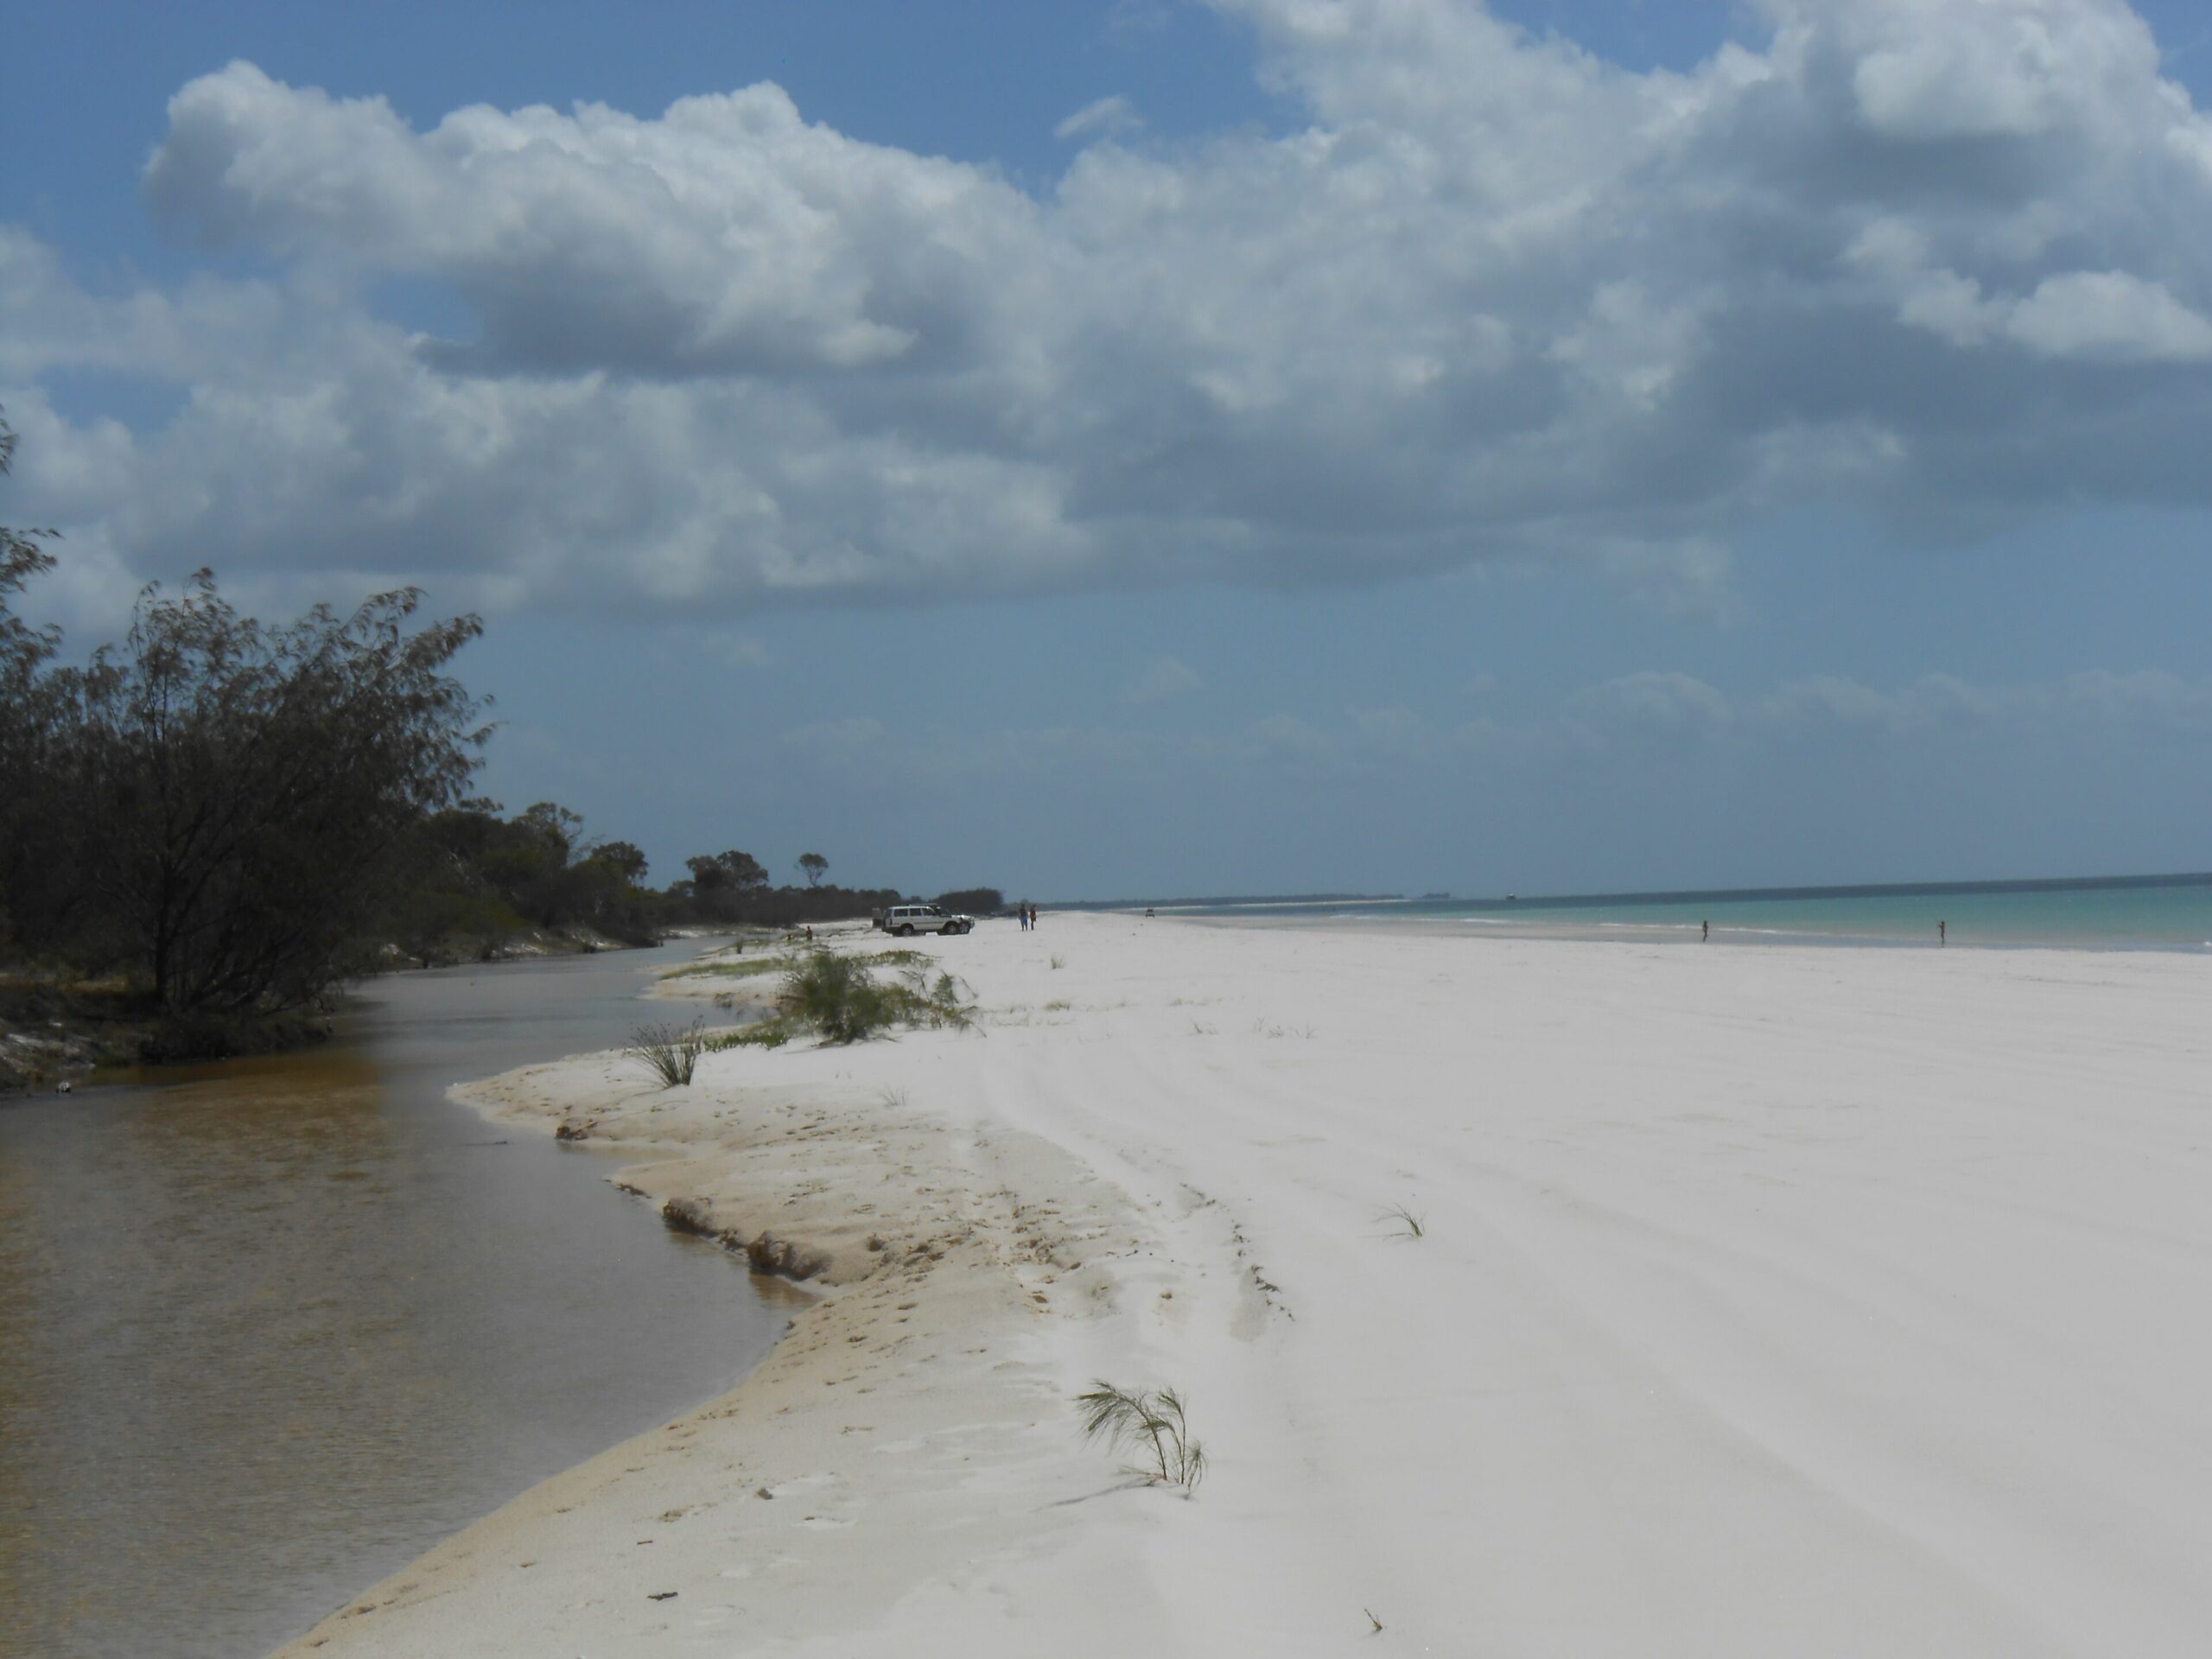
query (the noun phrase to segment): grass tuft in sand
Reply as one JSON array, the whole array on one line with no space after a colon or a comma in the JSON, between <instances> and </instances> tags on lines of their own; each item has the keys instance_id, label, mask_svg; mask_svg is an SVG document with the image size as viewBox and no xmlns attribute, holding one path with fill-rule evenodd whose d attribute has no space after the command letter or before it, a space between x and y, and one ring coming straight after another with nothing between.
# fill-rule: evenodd
<instances>
[{"instance_id":1,"label":"grass tuft in sand","mask_svg":"<svg viewBox=\"0 0 2212 1659\"><path fill-rule=\"evenodd\" d=\"M623 1051L624 1054L642 1063L668 1088L690 1085L706 1042L702 1021L696 1020L685 1027L669 1023L644 1024L633 1031L631 1042Z\"/></svg>"},{"instance_id":2,"label":"grass tuft in sand","mask_svg":"<svg viewBox=\"0 0 2212 1659\"><path fill-rule=\"evenodd\" d=\"M1129 1448L1149 1461L1130 1465L1130 1471L1153 1483L1179 1486L1186 1496L1194 1491L1205 1473L1206 1461L1201 1444L1189 1437L1184 1403L1175 1389L1127 1390L1102 1380L1077 1400L1084 1411L1084 1438Z\"/></svg>"},{"instance_id":3,"label":"grass tuft in sand","mask_svg":"<svg viewBox=\"0 0 2212 1659\"><path fill-rule=\"evenodd\" d=\"M1399 1203L1389 1206L1382 1213L1381 1219L1393 1225L1392 1236L1420 1239L1426 1236L1425 1214L1414 1211L1408 1204Z\"/></svg>"}]
</instances>

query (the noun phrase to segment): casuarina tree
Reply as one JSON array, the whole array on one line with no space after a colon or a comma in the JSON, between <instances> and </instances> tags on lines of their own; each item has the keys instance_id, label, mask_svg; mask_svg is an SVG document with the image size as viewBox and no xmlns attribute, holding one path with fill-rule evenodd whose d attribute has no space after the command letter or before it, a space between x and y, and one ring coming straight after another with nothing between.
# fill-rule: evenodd
<instances>
[{"instance_id":1,"label":"casuarina tree","mask_svg":"<svg viewBox=\"0 0 2212 1659\"><path fill-rule=\"evenodd\" d=\"M0 944L5 944L16 925L38 923L40 912L54 908L56 895L48 882L65 876L73 842L57 810L64 804L65 768L59 750L58 705L45 671L60 642L59 630L30 626L15 613L15 598L32 579L54 569L54 559L41 544L52 531L0 526ZM10 473L17 438L0 415L0 476Z\"/></svg>"},{"instance_id":2,"label":"casuarina tree","mask_svg":"<svg viewBox=\"0 0 2212 1659\"><path fill-rule=\"evenodd\" d=\"M140 598L125 648L60 675L79 746L86 882L168 1014L264 1013L310 1003L349 967L348 957L386 900L402 840L425 816L458 800L487 734L480 704L444 669L482 627L473 615L413 626L420 594L411 588L374 596L347 616L320 606L290 626L267 626L236 613L203 569L174 598L150 586Z\"/></svg>"}]
</instances>

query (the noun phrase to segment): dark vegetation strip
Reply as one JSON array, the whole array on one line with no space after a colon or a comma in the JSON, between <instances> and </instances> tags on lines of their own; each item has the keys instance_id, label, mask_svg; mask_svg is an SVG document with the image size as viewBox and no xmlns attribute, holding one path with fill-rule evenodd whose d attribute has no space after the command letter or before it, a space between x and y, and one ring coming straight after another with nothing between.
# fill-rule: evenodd
<instances>
[{"instance_id":1,"label":"dark vegetation strip","mask_svg":"<svg viewBox=\"0 0 2212 1659\"><path fill-rule=\"evenodd\" d=\"M513 814L467 791L494 729L486 706L448 671L483 628L477 616L423 620L415 588L375 595L349 613L319 605L294 622L274 625L238 613L204 569L172 594L154 584L140 592L126 638L75 664L60 660L60 632L20 619L16 597L56 563L52 531L0 528L0 1094L97 1061L207 1057L293 1043L319 1033L337 986L384 968L651 943L675 926L791 926L862 916L902 899L896 889L852 889L824 882L829 861L815 852L798 858L804 884L772 887L766 866L741 849L695 856L664 889L648 888L646 856L631 842L587 837L579 816L550 802ZM996 892L978 888L944 897L969 910L1000 908ZM0 475L10 469L16 436L0 418Z\"/></svg>"}]
</instances>

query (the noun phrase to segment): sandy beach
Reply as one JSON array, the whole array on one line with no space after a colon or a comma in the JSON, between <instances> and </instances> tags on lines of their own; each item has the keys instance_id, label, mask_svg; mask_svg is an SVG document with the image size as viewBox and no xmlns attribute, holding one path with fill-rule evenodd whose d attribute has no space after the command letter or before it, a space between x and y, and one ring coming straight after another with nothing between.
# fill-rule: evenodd
<instances>
[{"instance_id":1,"label":"sandy beach","mask_svg":"<svg viewBox=\"0 0 2212 1659\"><path fill-rule=\"evenodd\" d=\"M531 1491L325 1620L285 1655L1292 1655L1376 1652L1654 1656L2198 1655L2212 1622L2212 963L2181 955L1629 945L1054 915L920 945L975 988L979 1029L708 1056L692 1088L660 1091L612 1055L522 1070L462 1091L492 1118L550 1134L566 1122L632 1155L619 1179L649 1203L690 1199L708 1225L818 1261L776 1351L734 1391ZM1082 1435L1074 1396L1094 1381L1181 1389L1211 1469L1193 1497L1134 1480Z\"/></svg>"}]
</instances>

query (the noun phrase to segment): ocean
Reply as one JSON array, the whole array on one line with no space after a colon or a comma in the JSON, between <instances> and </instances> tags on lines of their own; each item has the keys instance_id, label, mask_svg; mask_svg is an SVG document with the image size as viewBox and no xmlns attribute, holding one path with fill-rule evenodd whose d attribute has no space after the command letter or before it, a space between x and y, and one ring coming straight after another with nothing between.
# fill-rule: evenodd
<instances>
[{"instance_id":1,"label":"ocean","mask_svg":"<svg viewBox=\"0 0 2212 1659\"><path fill-rule=\"evenodd\" d=\"M1160 906L1181 915L1281 921L1388 923L1536 937L1695 942L1708 922L1715 942L1937 947L1940 924L1949 947L2197 950L2212 950L2212 874L2057 880L1465 899L1224 901Z\"/></svg>"}]
</instances>

